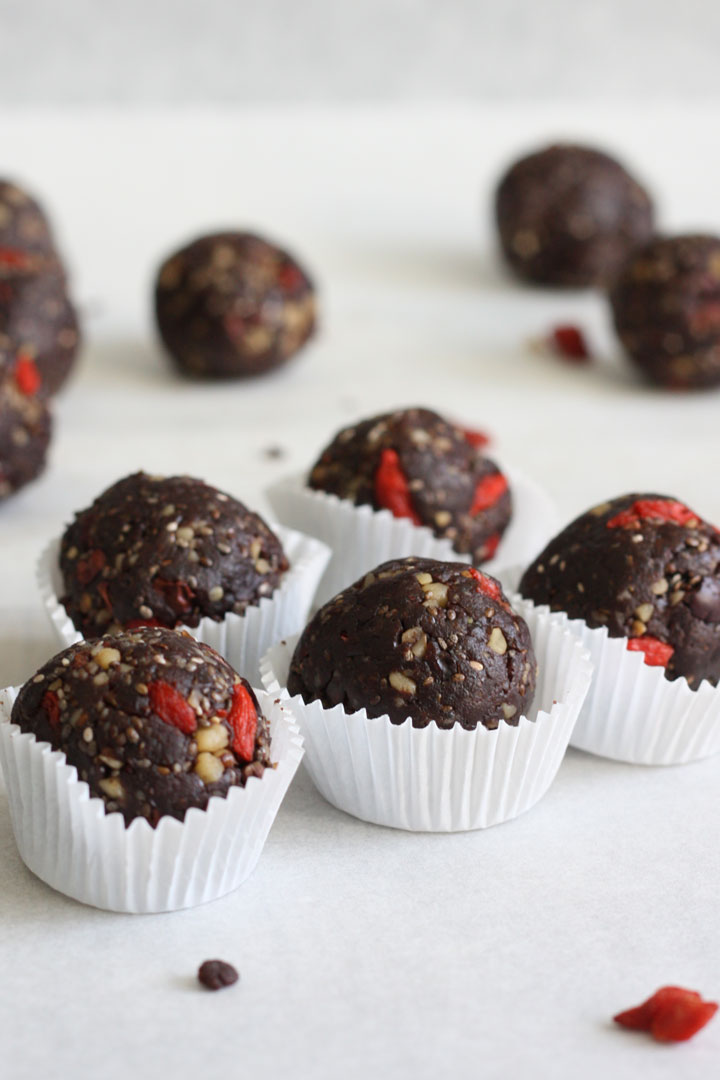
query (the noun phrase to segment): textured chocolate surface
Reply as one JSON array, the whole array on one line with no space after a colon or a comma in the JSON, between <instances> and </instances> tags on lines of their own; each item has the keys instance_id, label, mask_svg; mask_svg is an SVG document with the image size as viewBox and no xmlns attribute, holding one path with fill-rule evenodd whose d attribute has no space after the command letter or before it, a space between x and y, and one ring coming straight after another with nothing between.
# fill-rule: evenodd
<instances>
[{"instance_id":1,"label":"textured chocolate surface","mask_svg":"<svg viewBox=\"0 0 720 1080\"><path fill-rule=\"evenodd\" d=\"M204 615L219 621L229 612L241 613L274 591L288 565L279 540L258 515L233 498L196 479L188 477L153 477L139 472L117 482L97 498L91 507L78 513L61 540L60 564L66 592L62 600L76 628L88 637L140 622L173 627L179 625L196 626Z\"/></svg>"},{"instance_id":2,"label":"textured chocolate surface","mask_svg":"<svg viewBox=\"0 0 720 1080\"><path fill-rule=\"evenodd\" d=\"M41 377L40 392L45 396L54 394L65 381L73 365L79 345L79 328L76 312L67 294L65 277L58 264L50 260L35 260L30 271L23 269L13 273L5 272L0 283L0 369L12 372L19 356L31 359Z\"/></svg>"},{"instance_id":3,"label":"textured chocolate surface","mask_svg":"<svg viewBox=\"0 0 720 1080\"><path fill-rule=\"evenodd\" d=\"M583 619L591 627L607 626L609 636L633 639L635 648L646 649L649 638L670 647L672 653L665 667L668 680L683 675L695 689L703 678L715 684L720 676L720 533L672 497L653 494L628 494L593 508L573 521L553 540L527 570L520 583L520 593L539 604L548 604L553 611L566 611L569 617Z\"/></svg>"},{"instance_id":4,"label":"textured chocolate surface","mask_svg":"<svg viewBox=\"0 0 720 1080\"><path fill-rule=\"evenodd\" d=\"M526 621L512 611L497 582L463 563L447 563L413 557L381 564L321 608L300 637L292 659L288 681L288 692L301 695L307 703L318 699L328 709L340 703L348 714L364 708L371 717L386 715L397 725L410 716L414 727L424 727L433 721L445 729L457 723L469 730L480 724L493 730L502 721L515 726L532 703L538 669Z\"/></svg>"},{"instance_id":5,"label":"textured chocolate surface","mask_svg":"<svg viewBox=\"0 0 720 1080\"><path fill-rule=\"evenodd\" d=\"M23 392L14 374L0 374L0 501L40 475L44 467L52 428L50 416L46 405L36 392Z\"/></svg>"},{"instance_id":6,"label":"textured chocolate surface","mask_svg":"<svg viewBox=\"0 0 720 1080\"><path fill-rule=\"evenodd\" d=\"M656 238L637 252L624 268L610 295L616 330L630 358L650 380L670 388L680 389L709 387L720 384L720 238L703 235Z\"/></svg>"},{"instance_id":7,"label":"textured chocolate surface","mask_svg":"<svg viewBox=\"0 0 720 1080\"><path fill-rule=\"evenodd\" d=\"M521 277L540 284L575 287L599 285L611 280L634 248L643 243L652 235L654 213L649 195L615 159L594 149L572 145L558 144L528 155L515 163L502 178L496 194L496 220L503 252L512 269Z\"/></svg>"},{"instance_id":8,"label":"textured chocolate surface","mask_svg":"<svg viewBox=\"0 0 720 1080\"><path fill-rule=\"evenodd\" d=\"M395 451L397 464L407 482L410 504L419 524L427 525L437 536L450 539L456 551L471 554L477 563L491 558L511 518L512 504L506 481L494 463L469 442L462 431L428 409L412 408L373 417L341 430L323 452L309 474L309 486L376 509L386 507L378 474L384 452ZM477 501L477 494L486 491L488 497Z\"/></svg>"},{"instance_id":9,"label":"textured chocolate surface","mask_svg":"<svg viewBox=\"0 0 720 1080\"><path fill-rule=\"evenodd\" d=\"M186 374L203 377L241 377L261 374L288 361L310 337L315 327L315 301L312 280L291 255L254 234L227 232L202 237L167 258L158 272L155 295L157 325L164 344L177 367Z\"/></svg>"},{"instance_id":10,"label":"textured chocolate surface","mask_svg":"<svg viewBox=\"0 0 720 1080\"><path fill-rule=\"evenodd\" d=\"M0 249L52 255L54 251L54 241L49 222L40 204L18 185L9 180L0 180Z\"/></svg>"},{"instance_id":11,"label":"textured chocolate surface","mask_svg":"<svg viewBox=\"0 0 720 1080\"><path fill-rule=\"evenodd\" d=\"M119 811L128 823L140 816L154 824L165 814L182 820L190 807L205 808L212 795L225 795L231 786L244 786L250 776L259 777L271 762L269 729L251 689L215 651L180 632L145 628L74 645L47 662L22 688L12 711L12 721L63 752L94 795L103 799L108 812ZM243 707L246 732L238 740L238 702ZM249 749L246 756L235 748L243 744Z\"/></svg>"}]
</instances>

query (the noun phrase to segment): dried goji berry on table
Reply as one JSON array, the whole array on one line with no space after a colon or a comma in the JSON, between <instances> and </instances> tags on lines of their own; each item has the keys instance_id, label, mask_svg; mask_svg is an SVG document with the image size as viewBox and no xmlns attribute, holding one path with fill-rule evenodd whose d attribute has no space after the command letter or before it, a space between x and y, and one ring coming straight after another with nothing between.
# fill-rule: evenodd
<instances>
[{"instance_id":1,"label":"dried goji berry on table","mask_svg":"<svg viewBox=\"0 0 720 1080\"><path fill-rule=\"evenodd\" d=\"M704 1001L699 993L675 986L667 986L661 988L640 1005L615 1015L612 1019L620 1025L632 1030L648 1031L657 1041L685 1041L697 1033L717 1013L718 1003Z\"/></svg>"},{"instance_id":2,"label":"dried goji berry on table","mask_svg":"<svg viewBox=\"0 0 720 1080\"><path fill-rule=\"evenodd\" d=\"M573 325L560 325L553 329L550 336L550 342L556 352L564 358L577 362L584 362L590 359L591 355L582 332L579 328Z\"/></svg>"}]
</instances>

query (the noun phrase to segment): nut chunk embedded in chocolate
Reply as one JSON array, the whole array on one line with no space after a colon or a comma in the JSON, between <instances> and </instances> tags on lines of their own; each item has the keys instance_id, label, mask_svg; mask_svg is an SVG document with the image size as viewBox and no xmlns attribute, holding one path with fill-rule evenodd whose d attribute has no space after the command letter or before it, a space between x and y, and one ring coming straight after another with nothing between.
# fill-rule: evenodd
<instances>
[{"instance_id":1,"label":"nut chunk embedded in chocolate","mask_svg":"<svg viewBox=\"0 0 720 1080\"><path fill-rule=\"evenodd\" d=\"M610 294L615 327L629 357L649 380L672 389L704 388L720 384L720 237L695 235L655 239L637 252L624 268Z\"/></svg>"},{"instance_id":2,"label":"nut chunk embedded in chocolate","mask_svg":"<svg viewBox=\"0 0 720 1080\"><path fill-rule=\"evenodd\" d=\"M605 153L581 146L558 144L531 154L517 161L502 178L496 196L496 217L503 253L510 266L521 277L540 284L580 287L602 284L612 279L632 250L649 239L653 230L653 207L649 196L620 163Z\"/></svg>"},{"instance_id":3,"label":"nut chunk embedded in chocolate","mask_svg":"<svg viewBox=\"0 0 720 1080\"><path fill-rule=\"evenodd\" d=\"M156 282L155 305L158 329L170 357L184 374L202 377L237 377L258 375L287 362L311 336L315 327L315 299L313 285L307 273L289 253L251 233L226 232L202 237L173 254L161 265Z\"/></svg>"},{"instance_id":4,"label":"nut chunk embedded in chocolate","mask_svg":"<svg viewBox=\"0 0 720 1080\"><path fill-rule=\"evenodd\" d=\"M512 505L507 480L491 459L484 456L473 435L446 421L436 413L422 408L410 408L373 417L341 430L323 452L309 474L309 486L376 509L389 509L395 516L408 518L418 525L428 526L437 536L449 539L457 552L472 554L475 563L492 558L511 517Z\"/></svg>"},{"instance_id":5,"label":"nut chunk embedded in chocolate","mask_svg":"<svg viewBox=\"0 0 720 1080\"><path fill-rule=\"evenodd\" d=\"M704 679L716 684L720 675L720 533L686 506L672 497L654 494L629 494L602 504L581 515L552 540L525 573L519 586L523 596L584 621L592 628L607 627L610 637L628 637L628 648L643 652L647 664L664 666L667 679L685 676L693 689Z\"/></svg>"},{"instance_id":6,"label":"nut chunk embedded in chocolate","mask_svg":"<svg viewBox=\"0 0 720 1080\"><path fill-rule=\"evenodd\" d=\"M94 795L103 799L108 812L119 811L127 823L142 816L155 825L162 815L183 819L189 807L205 808L211 796L225 795L231 786L244 786L249 777L260 777L269 764L270 730L250 686L214 650L184 633L162 629L143 628L73 645L49 661L23 686L13 707L12 722L63 752Z\"/></svg>"},{"instance_id":7,"label":"nut chunk embedded in chocolate","mask_svg":"<svg viewBox=\"0 0 720 1080\"><path fill-rule=\"evenodd\" d=\"M383 563L322 607L301 635L292 659L288 682L289 693L302 695L306 702L318 700L329 709L340 703L348 714L364 708L370 717L386 715L398 725L411 716L413 727L424 727L434 720L441 729L457 724L472 731L479 723L492 730L502 721L516 726L533 701L537 667L529 630L524 620L512 610L496 580L467 565L412 557Z\"/></svg>"},{"instance_id":8,"label":"nut chunk embedded in chocolate","mask_svg":"<svg viewBox=\"0 0 720 1080\"><path fill-rule=\"evenodd\" d=\"M289 564L277 537L259 516L228 495L197 479L182 476L165 478L136 473L117 482L97 498L90 508L78 513L61 540L60 564L66 595L61 599L76 628L88 638L110 630L139 625L195 626L206 616L220 622L228 613L243 614L248 606L257 604L275 590Z\"/></svg>"}]
</instances>

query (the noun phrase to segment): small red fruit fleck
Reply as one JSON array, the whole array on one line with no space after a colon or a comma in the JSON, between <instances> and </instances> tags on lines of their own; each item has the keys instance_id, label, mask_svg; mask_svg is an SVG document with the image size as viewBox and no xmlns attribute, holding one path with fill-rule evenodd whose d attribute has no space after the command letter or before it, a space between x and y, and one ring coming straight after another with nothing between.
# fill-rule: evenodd
<instances>
[{"instance_id":1,"label":"small red fruit fleck","mask_svg":"<svg viewBox=\"0 0 720 1080\"><path fill-rule=\"evenodd\" d=\"M561 325L554 328L551 333L550 342L556 353L566 359L576 362L585 362L590 359L591 355L582 332L578 327L571 325Z\"/></svg>"},{"instance_id":2,"label":"small red fruit fleck","mask_svg":"<svg viewBox=\"0 0 720 1080\"><path fill-rule=\"evenodd\" d=\"M501 535L497 533L490 536L485 542L483 546L482 557L485 560L489 560L495 555L501 539Z\"/></svg>"},{"instance_id":3,"label":"small red fruit fleck","mask_svg":"<svg viewBox=\"0 0 720 1080\"><path fill-rule=\"evenodd\" d=\"M31 265L31 260L29 256L21 250L4 247L0 249L0 265L11 268L24 269Z\"/></svg>"},{"instance_id":4,"label":"small red fruit fleck","mask_svg":"<svg viewBox=\"0 0 720 1080\"><path fill-rule=\"evenodd\" d=\"M17 354L14 370L14 377L19 390L27 396L31 396L37 393L40 388L42 380L37 367L31 355L22 351Z\"/></svg>"},{"instance_id":5,"label":"small red fruit fleck","mask_svg":"<svg viewBox=\"0 0 720 1080\"><path fill-rule=\"evenodd\" d=\"M305 279L299 268L290 263L285 263L277 272L277 283L284 289L288 291L293 291L303 284Z\"/></svg>"},{"instance_id":6,"label":"small red fruit fleck","mask_svg":"<svg viewBox=\"0 0 720 1080\"><path fill-rule=\"evenodd\" d=\"M646 499L638 500L630 507L617 514L606 523L606 528L639 528L642 521L661 522L670 522L680 525L695 525L699 524L698 516L685 505L676 500L664 499Z\"/></svg>"},{"instance_id":7,"label":"small red fruit fleck","mask_svg":"<svg viewBox=\"0 0 720 1080\"><path fill-rule=\"evenodd\" d=\"M162 721L177 728L186 735L192 734L197 729L197 719L194 710L176 688L162 680L149 684L148 691L151 705L153 710Z\"/></svg>"},{"instance_id":8,"label":"small red fruit fleck","mask_svg":"<svg viewBox=\"0 0 720 1080\"><path fill-rule=\"evenodd\" d=\"M249 762L253 760L257 727L257 711L251 696L246 688L240 683L235 686L233 693L232 703L228 719L232 732L231 748L240 760Z\"/></svg>"},{"instance_id":9,"label":"small red fruit fleck","mask_svg":"<svg viewBox=\"0 0 720 1080\"><path fill-rule=\"evenodd\" d=\"M47 714L49 724L53 729L57 729L60 725L59 710L59 701L56 693L50 691L46 691L41 701L41 706Z\"/></svg>"},{"instance_id":10,"label":"small red fruit fleck","mask_svg":"<svg viewBox=\"0 0 720 1080\"><path fill-rule=\"evenodd\" d=\"M613 1020L621 1026L634 1030L646 1031L659 1041L685 1041L694 1035L705 1026L718 1010L718 1003L703 1001L699 993L674 986L667 986L661 988L641 1005L622 1012L614 1016Z\"/></svg>"},{"instance_id":11,"label":"small red fruit fleck","mask_svg":"<svg viewBox=\"0 0 720 1080\"><path fill-rule=\"evenodd\" d=\"M125 624L124 629L129 630L140 628L158 628L164 625L154 618L146 619L137 618L129 621Z\"/></svg>"},{"instance_id":12,"label":"small red fruit fleck","mask_svg":"<svg viewBox=\"0 0 720 1080\"><path fill-rule=\"evenodd\" d=\"M469 511L470 515L474 516L483 511L489 509L496 504L508 489L508 483L506 477L501 473L495 473L483 477L476 487L472 503Z\"/></svg>"},{"instance_id":13,"label":"small red fruit fleck","mask_svg":"<svg viewBox=\"0 0 720 1080\"><path fill-rule=\"evenodd\" d=\"M491 441L490 436L481 430L466 428L460 428L465 439L472 447L479 448L487 446Z\"/></svg>"},{"instance_id":14,"label":"small red fruit fleck","mask_svg":"<svg viewBox=\"0 0 720 1080\"><path fill-rule=\"evenodd\" d=\"M106 558L103 552L98 549L94 549L83 559L79 559L76 565L76 578L80 585L88 585L100 572L106 563Z\"/></svg>"},{"instance_id":15,"label":"small red fruit fleck","mask_svg":"<svg viewBox=\"0 0 720 1080\"><path fill-rule=\"evenodd\" d=\"M478 591L490 596L496 603L502 603L502 598L500 588L498 582L484 574L474 567L471 567L469 573L478 583Z\"/></svg>"},{"instance_id":16,"label":"small red fruit fleck","mask_svg":"<svg viewBox=\"0 0 720 1080\"><path fill-rule=\"evenodd\" d=\"M379 465L375 474L375 497L378 504L381 508L390 510L395 517L411 519L416 526L422 524L419 516L412 505L408 481L401 467L398 455L394 449L387 448L382 451Z\"/></svg>"},{"instance_id":17,"label":"small red fruit fleck","mask_svg":"<svg viewBox=\"0 0 720 1080\"><path fill-rule=\"evenodd\" d=\"M631 651L639 651L644 653L644 663L650 666L667 666L674 653L674 647L661 641L653 636L646 636L628 639L627 648Z\"/></svg>"},{"instance_id":18,"label":"small red fruit fleck","mask_svg":"<svg viewBox=\"0 0 720 1080\"><path fill-rule=\"evenodd\" d=\"M168 604L176 613L185 613L190 610L195 595L192 589L186 582L168 580L156 577L153 582L153 586L161 593Z\"/></svg>"}]
</instances>

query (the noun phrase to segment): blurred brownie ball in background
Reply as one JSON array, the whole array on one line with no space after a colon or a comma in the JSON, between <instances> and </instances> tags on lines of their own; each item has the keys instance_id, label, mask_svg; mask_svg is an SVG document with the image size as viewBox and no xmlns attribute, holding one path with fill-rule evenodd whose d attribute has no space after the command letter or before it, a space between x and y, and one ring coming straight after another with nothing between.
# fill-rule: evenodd
<instances>
[{"instance_id":1,"label":"blurred brownie ball in background","mask_svg":"<svg viewBox=\"0 0 720 1080\"><path fill-rule=\"evenodd\" d=\"M20 364L13 373L0 373L0 500L3 500L38 476L43 470L51 434L51 420L46 404L38 393L38 382L34 370L26 369Z\"/></svg>"},{"instance_id":2,"label":"blurred brownie ball in background","mask_svg":"<svg viewBox=\"0 0 720 1080\"><path fill-rule=\"evenodd\" d=\"M201 237L170 256L159 269L155 290L155 307L158 330L168 352L178 369L186 375L211 378L245 377L259 375L284 364L307 342L316 327L316 307L313 283L307 273L288 252L251 233L230 231Z\"/></svg>"},{"instance_id":3,"label":"blurred brownie ball in background","mask_svg":"<svg viewBox=\"0 0 720 1080\"><path fill-rule=\"evenodd\" d=\"M611 281L630 253L653 235L653 203L646 190L613 157L592 148L568 144L557 144L519 159L504 175L497 190L495 204L496 219L502 250L508 263L517 275L530 282L554 286L578 287L599 286Z\"/></svg>"}]
</instances>

